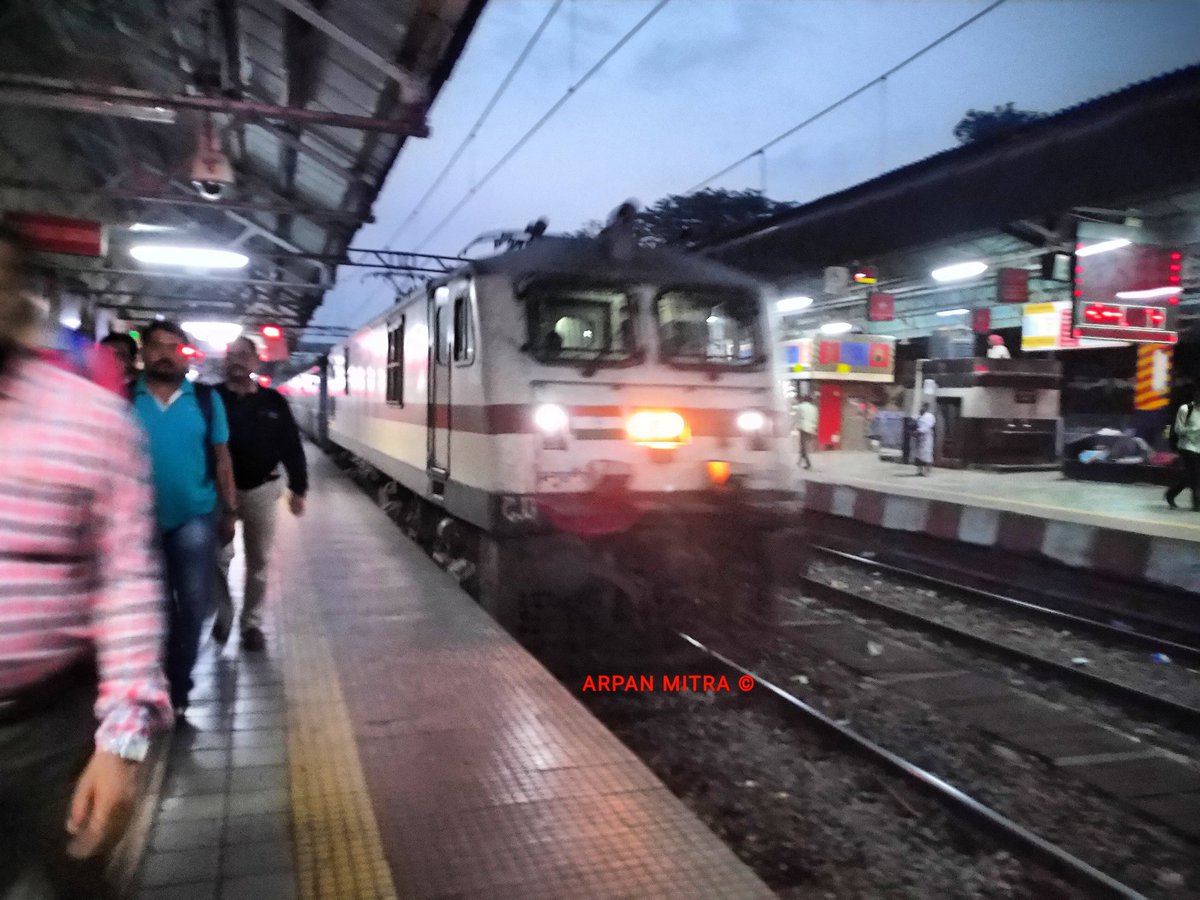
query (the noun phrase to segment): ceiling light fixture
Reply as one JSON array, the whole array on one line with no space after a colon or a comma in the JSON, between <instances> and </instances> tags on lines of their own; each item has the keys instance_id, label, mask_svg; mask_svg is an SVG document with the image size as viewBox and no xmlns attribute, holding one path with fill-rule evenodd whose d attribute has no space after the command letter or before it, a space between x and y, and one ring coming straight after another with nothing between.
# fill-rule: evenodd
<instances>
[{"instance_id":1,"label":"ceiling light fixture","mask_svg":"<svg viewBox=\"0 0 1200 900\"><path fill-rule=\"evenodd\" d=\"M819 331L823 334L831 335L847 333L852 330L853 326L851 322L838 321L840 322L829 322L821 325Z\"/></svg>"},{"instance_id":2,"label":"ceiling light fixture","mask_svg":"<svg viewBox=\"0 0 1200 900\"><path fill-rule=\"evenodd\" d=\"M1182 293L1183 288L1180 286L1172 286L1141 290L1122 291L1115 294L1115 297L1119 299L1152 299L1177 295Z\"/></svg>"},{"instance_id":3,"label":"ceiling light fixture","mask_svg":"<svg viewBox=\"0 0 1200 900\"><path fill-rule=\"evenodd\" d=\"M130 247L130 255L137 261L150 264L173 265L199 269L235 269L244 268L249 262L249 257L244 254L232 251L213 248L143 244Z\"/></svg>"},{"instance_id":4,"label":"ceiling light fixture","mask_svg":"<svg viewBox=\"0 0 1200 900\"><path fill-rule=\"evenodd\" d=\"M968 314L970 310L963 308L956 308L952 309L948 309L938 311L934 314L939 317L944 317L959 316Z\"/></svg>"},{"instance_id":5,"label":"ceiling light fixture","mask_svg":"<svg viewBox=\"0 0 1200 900\"><path fill-rule=\"evenodd\" d=\"M243 329L242 325L230 322L210 321L191 321L182 323L181 327L196 340L213 346L227 345L240 335Z\"/></svg>"},{"instance_id":6,"label":"ceiling light fixture","mask_svg":"<svg viewBox=\"0 0 1200 900\"><path fill-rule=\"evenodd\" d=\"M792 296L783 298L777 301L776 306L777 311L781 313L788 313L800 311L812 305L814 301L812 297L800 295L798 296Z\"/></svg>"},{"instance_id":7,"label":"ceiling light fixture","mask_svg":"<svg viewBox=\"0 0 1200 900\"><path fill-rule=\"evenodd\" d=\"M987 264L980 261L963 262L938 268L931 272L931 276L935 281L944 282L962 280L978 276L988 269Z\"/></svg>"},{"instance_id":8,"label":"ceiling light fixture","mask_svg":"<svg viewBox=\"0 0 1200 900\"><path fill-rule=\"evenodd\" d=\"M1079 244L1076 249L1076 257L1085 257L1122 248L1131 244L1130 240L1123 238L1117 238L1085 246Z\"/></svg>"}]
</instances>

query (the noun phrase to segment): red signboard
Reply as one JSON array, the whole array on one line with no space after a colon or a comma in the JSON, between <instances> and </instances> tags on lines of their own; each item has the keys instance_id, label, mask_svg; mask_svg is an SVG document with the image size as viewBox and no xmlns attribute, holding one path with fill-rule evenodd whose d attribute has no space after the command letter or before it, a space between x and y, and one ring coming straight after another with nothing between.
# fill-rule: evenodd
<instances>
[{"instance_id":1,"label":"red signboard","mask_svg":"<svg viewBox=\"0 0 1200 900\"><path fill-rule=\"evenodd\" d=\"M972 316L972 327L974 332L980 334L985 334L989 332L991 327L990 316L990 309L974 309Z\"/></svg>"},{"instance_id":2,"label":"red signboard","mask_svg":"<svg viewBox=\"0 0 1200 900\"><path fill-rule=\"evenodd\" d=\"M894 294L874 292L868 297L868 321L892 321L894 317Z\"/></svg>"},{"instance_id":3,"label":"red signboard","mask_svg":"<svg viewBox=\"0 0 1200 900\"><path fill-rule=\"evenodd\" d=\"M887 343L871 343L869 354L869 367L891 368L891 344Z\"/></svg>"},{"instance_id":4,"label":"red signboard","mask_svg":"<svg viewBox=\"0 0 1200 900\"><path fill-rule=\"evenodd\" d=\"M998 271L998 302L1003 303L1027 303L1029 298L1029 273L1026 269L1003 268Z\"/></svg>"},{"instance_id":5,"label":"red signboard","mask_svg":"<svg viewBox=\"0 0 1200 900\"><path fill-rule=\"evenodd\" d=\"M105 226L97 222L53 216L24 213L8 213L5 218L6 222L20 231L33 250L51 253L99 257L106 253Z\"/></svg>"}]
</instances>

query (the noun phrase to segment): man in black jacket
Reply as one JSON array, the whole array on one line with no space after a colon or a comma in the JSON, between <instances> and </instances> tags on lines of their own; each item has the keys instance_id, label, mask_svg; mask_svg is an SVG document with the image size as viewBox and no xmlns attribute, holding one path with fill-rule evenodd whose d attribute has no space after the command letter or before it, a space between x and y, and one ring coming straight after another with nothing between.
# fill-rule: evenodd
<instances>
[{"instance_id":1,"label":"man in black jacket","mask_svg":"<svg viewBox=\"0 0 1200 900\"><path fill-rule=\"evenodd\" d=\"M299 431L287 401L275 390L262 387L251 377L258 364L257 348L251 339L241 336L228 346L225 367L226 381L218 388L228 416L230 433L229 448L232 456L245 554L245 580L240 624L243 648L254 652L266 645L261 626L270 552L283 484L279 471L280 464L286 471L290 511L298 517L304 513L308 474ZM213 629L214 639L224 644L232 627L233 611L227 576L235 550L231 541L219 553L221 577L216 594L217 615Z\"/></svg>"}]
</instances>

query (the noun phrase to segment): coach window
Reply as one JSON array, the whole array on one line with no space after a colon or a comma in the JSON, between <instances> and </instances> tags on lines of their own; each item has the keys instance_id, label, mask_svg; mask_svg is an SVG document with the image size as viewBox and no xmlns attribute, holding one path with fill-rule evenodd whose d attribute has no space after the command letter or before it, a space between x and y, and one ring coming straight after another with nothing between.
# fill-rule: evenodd
<instances>
[{"instance_id":1,"label":"coach window","mask_svg":"<svg viewBox=\"0 0 1200 900\"><path fill-rule=\"evenodd\" d=\"M472 322L470 294L464 293L455 298L453 312L453 359L456 364L462 366L470 365L474 358L474 330Z\"/></svg>"},{"instance_id":2,"label":"coach window","mask_svg":"<svg viewBox=\"0 0 1200 900\"><path fill-rule=\"evenodd\" d=\"M386 389L386 403L403 406L404 352L405 324L405 317L402 316L398 324L389 328L388 335Z\"/></svg>"}]
</instances>

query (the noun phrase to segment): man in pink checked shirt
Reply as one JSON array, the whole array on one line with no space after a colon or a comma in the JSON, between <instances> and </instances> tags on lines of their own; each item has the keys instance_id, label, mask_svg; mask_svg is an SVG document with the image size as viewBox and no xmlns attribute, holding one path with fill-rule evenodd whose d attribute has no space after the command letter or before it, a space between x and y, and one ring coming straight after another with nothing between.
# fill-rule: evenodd
<instances>
[{"instance_id":1,"label":"man in pink checked shirt","mask_svg":"<svg viewBox=\"0 0 1200 900\"><path fill-rule=\"evenodd\" d=\"M107 897L101 874L104 856L120 836L137 787L137 768L155 731L170 725L172 714L159 659L163 641L163 594L153 542L153 501L143 437L121 397L37 358L21 341L34 323L33 306L23 292L25 259L19 235L0 226L0 900Z\"/></svg>"}]
</instances>

